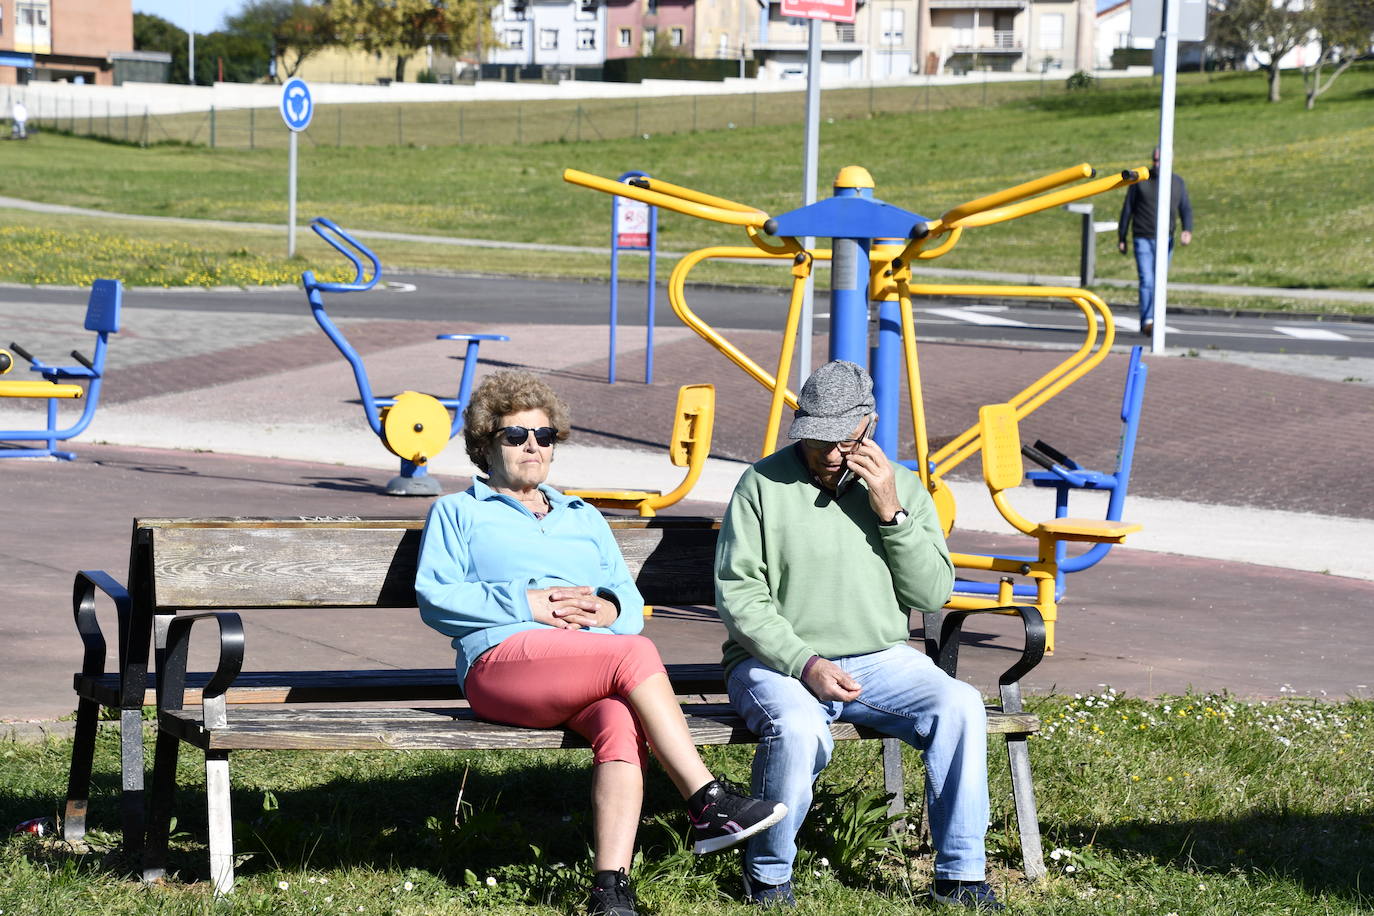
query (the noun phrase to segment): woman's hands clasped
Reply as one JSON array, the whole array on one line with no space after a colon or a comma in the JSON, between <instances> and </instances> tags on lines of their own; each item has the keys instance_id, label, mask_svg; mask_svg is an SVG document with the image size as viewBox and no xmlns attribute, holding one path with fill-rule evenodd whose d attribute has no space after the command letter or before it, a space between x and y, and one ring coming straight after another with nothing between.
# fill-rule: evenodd
<instances>
[{"instance_id":1,"label":"woman's hands clasped","mask_svg":"<svg viewBox=\"0 0 1374 916\"><path fill-rule=\"evenodd\" d=\"M619 611L614 604L597 596L594 589L588 586L563 586L545 589L531 589L526 592L532 617L535 621L563 629L577 629L591 627L607 628L617 619Z\"/></svg>"}]
</instances>

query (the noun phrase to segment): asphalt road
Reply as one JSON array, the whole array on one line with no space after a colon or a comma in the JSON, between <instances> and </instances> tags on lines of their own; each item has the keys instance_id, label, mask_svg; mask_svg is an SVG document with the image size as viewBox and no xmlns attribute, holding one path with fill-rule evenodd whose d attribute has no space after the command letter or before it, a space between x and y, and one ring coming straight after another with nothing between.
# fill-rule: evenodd
<instances>
[{"instance_id":1,"label":"asphalt road","mask_svg":"<svg viewBox=\"0 0 1374 916\"><path fill-rule=\"evenodd\" d=\"M383 285L370 292L328 295L325 301L331 317L440 321L451 319L485 323L599 325L608 323L609 284L601 282L415 274L388 274ZM1280 316L1234 317L1212 314L1170 314L1167 344L1172 348L1250 353L1321 355L1340 357L1367 356L1374 352L1374 322L1318 320ZM989 341L1077 346L1084 325L1075 307L1033 307L960 299L917 303L918 330L923 339ZM309 308L300 289L268 288L243 290L127 289L124 303L131 307L246 313L301 314ZM690 290L688 304L702 320L718 328L780 330L788 310L786 292L700 287ZM0 290L0 300L84 304L85 290L12 287ZM646 311L646 285L626 282L620 287L620 326L643 327ZM1137 333L1133 307L1119 304L1114 310L1121 342L1146 342ZM656 293L656 321L659 326L677 326L664 288ZM822 290L816 302L816 332L827 333L828 303Z\"/></svg>"}]
</instances>

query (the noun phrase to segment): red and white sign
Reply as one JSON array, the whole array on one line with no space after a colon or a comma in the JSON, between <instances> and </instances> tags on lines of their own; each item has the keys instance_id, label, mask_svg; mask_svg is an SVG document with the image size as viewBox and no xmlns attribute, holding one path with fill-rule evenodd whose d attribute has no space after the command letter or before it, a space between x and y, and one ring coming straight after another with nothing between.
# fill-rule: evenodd
<instances>
[{"instance_id":1,"label":"red and white sign","mask_svg":"<svg viewBox=\"0 0 1374 916\"><path fill-rule=\"evenodd\" d=\"M853 23L856 18L856 0L781 0L781 16L792 18L806 18L848 23Z\"/></svg>"},{"instance_id":2,"label":"red and white sign","mask_svg":"<svg viewBox=\"0 0 1374 916\"><path fill-rule=\"evenodd\" d=\"M650 205L633 199L618 197L616 211L616 243L618 247L629 248L649 248L649 213Z\"/></svg>"}]
</instances>

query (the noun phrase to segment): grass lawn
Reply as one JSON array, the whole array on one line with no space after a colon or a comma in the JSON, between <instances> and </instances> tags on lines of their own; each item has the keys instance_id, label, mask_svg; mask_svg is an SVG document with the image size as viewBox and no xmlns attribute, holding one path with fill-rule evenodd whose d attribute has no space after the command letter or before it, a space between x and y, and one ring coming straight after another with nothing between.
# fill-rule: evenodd
<instances>
[{"instance_id":1,"label":"grass lawn","mask_svg":"<svg viewBox=\"0 0 1374 916\"><path fill-rule=\"evenodd\" d=\"M1367 701L1244 703L1222 695L1130 700L1107 688L1095 696L1041 698L1033 704L1047 728L1031 747L1050 877L1036 887L1020 882L1009 786L1000 746L989 747L994 819L989 833L990 875L1014 912L1042 914L1357 914L1374 908L1370 865L1374 855L1374 705ZM238 754L233 758L236 850L244 855L235 895L214 906L208 894L201 769L193 754L183 751L173 881L149 890L130 879L114 834L92 832L92 851L78 854L50 837L8 834L0 843L0 908L6 913L567 913L582 905L589 832L587 752ZM877 818L881 769L874 746L843 743L822 779L796 874L802 913L887 914L925 910L931 853L914 830L899 844L887 842ZM666 778L653 771L635 872L645 913L740 913L738 853L695 859L684 844L685 824ZM0 823L11 824L60 811L70 744L55 740L0 746ZM103 732L90 822L108 828L116 823L117 735ZM706 749L708 766L747 780L751 747Z\"/></svg>"},{"instance_id":2,"label":"grass lawn","mask_svg":"<svg viewBox=\"0 0 1374 916\"><path fill-rule=\"evenodd\" d=\"M1261 75L1185 75L1180 84L1177 124L1178 168L1188 181L1197 221L1195 244L1176 252L1170 276L1179 282L1346 289L1374 289L1374 209L1364 177L1374 149L1374 66L1348 72L1312 113L1304 111L1291 74L1283 103L1267 104ZM609 199L560 180L565 167L613 176L632 168L779 213L795 207L800 183L802 128L792 123L634 138L520 145L308 148L301 161L299 209L302 218L326 214L347 228L577 245L604 246L608 234ZM877 182L877 197L932 217L959 203L1083 160L1106 172L1146 162L1156 132L1158 92L1146 82L1105 83L1097 90L1016 97L982 107L892 111L822 125L820 173L824 181L851 162L867 166ZM0 172L0 194L119 212L281 224L285 222L285 152L167 145L144 148L44 133L31 142L6 146L8 168ZM1077 271L1078 217L1057 210L969 233L953 251L930 266L1070 275ZM607 272L606 258L550 252L544 254L381 243L376 246L388 266L597 277ZM230 261L242 251L280 260L281 239L266 233L200 231L165 225L139 229L124 221L102 227L107 234L190 243L210 261ZM679 252L707 244L744 242L742 232L675 214L662 215L660 247ZM90 249L75 242L44 253L37 266L25 267L0 237L0 280L34 282L37 276L62 275L64 258L81 265ZM1116 253L1114 235L1099 235L1098 273L1105 278L1134 278L1133 261ZM78 231L69 221L6 211L3 225ZM304 266L321 267L316 250L302 246L300 263L261 267L293 276ZM1097 199L1100 219L1114 219L1121 197L1120 192ZM189 282L195 271L169 269L168 283ZM641 261L629 259L630 274L642 270Z\"/></svg>"}]
</instances>

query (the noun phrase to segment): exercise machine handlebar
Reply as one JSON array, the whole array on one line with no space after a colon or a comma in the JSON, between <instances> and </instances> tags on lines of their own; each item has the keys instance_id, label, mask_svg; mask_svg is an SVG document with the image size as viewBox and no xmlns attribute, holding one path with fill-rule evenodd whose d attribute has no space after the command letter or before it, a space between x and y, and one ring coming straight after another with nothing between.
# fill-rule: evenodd
<instances>
[{"instance_id":1,"label":"exercise machine handlebar","mask_svg":"<svg viewBox=\"0 0 1374 916\"><path fill-rule=\"evenodd\" d=\"M316 280L313 285L320 290L330 292L350 292L370 290L377 282L381 274L381 265L374 253L356 240L334 222L324 217L316 217L310 221L310 227L314 232L351 262L355 269L355 279L349 283L329 283ZM366 257L371 263L371 279L365 279L366 270L354 251ZM340 239L352 247L352 251L340 244Z\"/></svg>"}]
</instances>

